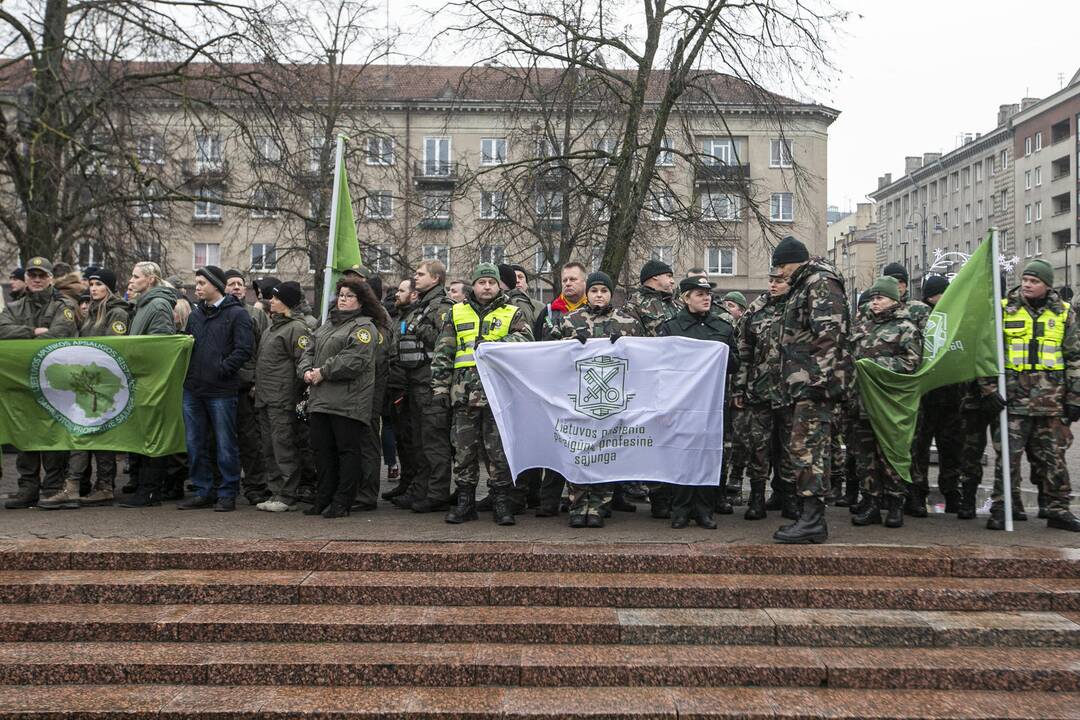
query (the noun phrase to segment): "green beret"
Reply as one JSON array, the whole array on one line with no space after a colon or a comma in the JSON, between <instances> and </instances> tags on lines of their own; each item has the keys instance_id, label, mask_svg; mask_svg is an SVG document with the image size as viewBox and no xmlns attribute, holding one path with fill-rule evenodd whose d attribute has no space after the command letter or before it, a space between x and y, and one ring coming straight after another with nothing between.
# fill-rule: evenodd
<instances>
[{"instance_id":1,"label":"green beret","mask_svg":"<svg viewBox=\"0 0 1080 720\"><path fill-rule=\"evenodd\" d=\"M898 302L900 300L899 285L898 281L895 277L889 276L883 276L876 279L872 286L866 291L865 295L870 299L876 296L884 296Z\"/></svg>"},{"instance_id":2,"label":"green beret","mask_svg":"<svg viewBox=\"0 0 1080 720\"><path fill-rule=\"evenodd\" d=\"M487 277L499 281L500 279L499 269L495 264L483 262L476 266L471 276L471 282L474 283L481 278Z\"/></svg>"}]
</instances>

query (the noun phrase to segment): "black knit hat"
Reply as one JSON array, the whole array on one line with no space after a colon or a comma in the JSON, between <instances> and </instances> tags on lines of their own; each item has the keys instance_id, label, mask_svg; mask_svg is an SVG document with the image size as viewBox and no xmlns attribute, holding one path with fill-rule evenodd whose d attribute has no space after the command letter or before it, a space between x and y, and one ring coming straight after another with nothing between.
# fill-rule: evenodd
<instances>
[{"instance_id":1,"label":"black knit hat","mask_svg":"<svg viewBox=\"0 0 1080 720\"><path fill-rule=\"evenodd\" d=\"M510 265L504 264L499 264L498 269L501 282L509 289L515 289L517 281L515 270Z\"/></svg>"},{"instance_id":2,"label":"black knit hat","mask_svg":"<svg viewBox=\"0 0 1080 720\"><path fill-rule=\"evenodd\" d=\"M597 284L603 285L607 287L609 291L614 292L614 287L613 282L610 276L606 273L599 271L590 274L587 279L586 284L586 290Z\"/></svg>"},{"instance_id":3,"label":"black knit hat","mask_svg":"<svg viewBox=\"0 0 1080 720\"><path fill-rule=\"evenodd\" d=\"M949 280L943 276L935 275L927 278L924 284L923 291L923 299L924 301L934 296L943 293L949 286Z\"/></svg>"},{"instance_id":4,"label":"black knit hat","mask_svg":"<svg viewBox=\"0 0 1080 720\"><path fill-rule=\"evenodd\" d=\"M239 270L231 268L225 271L224 276L226 282L230 279L235 278L239 278L246 283L245 276Z\"/></svg>"},{"instance_id":5,"label":"black knit hat","mask_svg":"<svg viewBox=\"0 0 1080 720\"><path fill-rule=\"evenodd\" d=\"M281 281L273 276L269 276L258 280L253 283L254 288L263 299L269 299L271 296L271 290L275 287L281 285Z\"/></svg>"},{"instance_id":6,"label":"black knit hat","mask_svg":"<svg viewBox=\"0 0 1080 720\"><path fill-rule=\"evenodd\" d=\"M224 271L218 266L209 265L197 269L194 274L197 277L201 275L221 293L225 295L226 289L226 279Z\"/></svg>"},{"instance_id":7,"label":"black knit hat","mask_svg":"<svg viewBox=\"0 0 1080 720\"><path fill-rule=\"evenodd\" d=\"M16 267L11 273L9 277L11 279L21 280L25 280L25 273L23 267Z\"/></svg>"},{"instance_id":8,"label":"black knit hat","mask_svg":"<svg viewBox=\"0 0 1080 720\"><path fill-rule=\"evenodd\" d=\"M889 276L905 283L909 283L909 276L905 267L901 263L893 262L888 264L883 268L882 273L883 276Z\"/></svg>"},{"instance_id":9,"label":"black knit hat","mask_svg":"<svg viewBox=\"0 0 1080 720\"><path fill-rule=\"evenodd\" d=\"M272 297L276 297L290 309L294 309L303 299L303 293L298 283L287 282L268 289L267 290Z\"/></svg>"},{"instance_id":10,"label":"black knit hat","mask_svg":"<svg viewBox=\"0 0 1080 720\"><path fill-rule=\"evenodd\" d=\"M108 288L111 292L116 293L117 278L114 272L105 268L94 268L87 276L87 280L98 280Z\"/></svg>"},{"instance_id":11,"label":"black knit hat","mask_svg":"<svg viewBox=\"0 0 1080 720\"><path fill-rule=\"evenodd\" d=\"M809 252L805 244L793 236L790 235L783 238L774 249L772 255L772 266L778 266L790 263L800 263L808 261L810 257Z\"/></svg>"},{"instance_id":12,"label":"black knit hat","mask_svg":"<svg viewBox=\"0 0 1080 720\"><path fill-rule=\"evenodd\" d=\"M647 279L664 274L673 274L673 270L670 265L659 260L651 259L642 266L639 277L640 283L644 284Z\"/></svg>"}]
</instances>

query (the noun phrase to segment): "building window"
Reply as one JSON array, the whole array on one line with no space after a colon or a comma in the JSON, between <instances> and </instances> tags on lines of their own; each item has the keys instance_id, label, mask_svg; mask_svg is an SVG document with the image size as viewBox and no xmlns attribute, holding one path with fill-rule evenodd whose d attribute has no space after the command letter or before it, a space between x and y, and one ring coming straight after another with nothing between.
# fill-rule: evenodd
<instances>
[{"instance_id":1,"label":"building window","mask_svg":"<svg viewBox=\"0 0 1080 720\"><path fill-rule=\"evenodd\" d=\"M423 148L423 175L428 176L451 176L451 139L447 137L425 137Z\"/></svg>"},{"instance_id":2,"label":"building window","mask_svg":"<svg viewBox=\"0 0 1080 720\"><path fill-rule=\"evenodd\" d=\"M97 253L93 244L89 241L84 241L78 244L78 262L80 268L86 268L95 264L97 257Z\"/></svg>"},{"instance_id":3,"label":"building window","mask_svg":"<svg viewBox=\"0 0 1080 720\"><path fill-rule=\"evenodd\" d=\"M377 272L383 273L393 271L394 265L392 249L389 245L373 245L371 251L369 261L367 264Z\"/></svg>"},{"instance_id":4,"label":"building window","mask_svg":"<svg viewBox=\"0 0 1080 720\"><path fill-rule=\"evenodd\" d=\"M1032 187L1032 175L1030 170L1026 170L1024 174L1024 180L1025 190L1030 190Z\"/></svg>"},{"instance_id":5,"label":"building window","mask_svg":"<svg viewBox=\"0 0 1080 720\"><path fill-rule=\"evenodd\" d=\"M953 212L954 220L954 228L959 228L961 219L960 216L960 208L956 207Z\"/></svg>"},{"instance_id":6,"label":"building window","mask_svg":"<svg viewBox=\"0 0 1080 720\"><path fill-rule=\"evenodd\" d=\"M675 211L676 204L674 195L670 190L664 189L651 192L647 200L646 205L651 220L662 221L670 220Z\"/></svg>"},{"instance_id":7,"label":"building window","mask_svg":"<svg viewBox=\"0 0 1080 720\"><path fill-rule=\"evenodd\" d=\"M791 222L793 219L793 193L774 193L771 195L770 212L770 217L772 221L783 222Z\"/></svg>"},{"instance_id":8,"label":"building window","mask_svg":"<svg viewBox=\"0 0 1080 720\"><path fill-rule=\"evenodd\" d=\"M251 246L251 262L250 269L254 271L272 271L276 270L276 246L272 244L260 243L256 243Z\"/></svg>"},{"instance_id":9,"label":"building window","mask_svg":"<svg viewBox=\"0 0 1080 720\"><path fill-rule=\"evenodd\" d=\"M1035 236L1033 245L1034 255L1038 256L1042 254L1041 243L1041 236Z\"/></svg>"},{"instance_id":10,"label":"building window","mask_svg":"<svg viewBox=\"0 0 1080 720\"><path fill-rule=\"evenodd\" d=\"M257 189L252 193L251 202L252 207L250 213L252 218L272 218L277 216L279 203L276 193L270 190L264 189Z\"/></svg>"},{"instance_id":11,"label":"building window","mask_svg":"<svg viewBox=\"0 0 1080 720\"><path fill-rule=\"evenodd\" d=\"M703 220L724 220L729 221L737 219L739 210L739 199L736 195L706 192L702 192L701 197L701 212Z\"/></svg>"},{"instance_id":12,"label":"building window","mask_svg":"<svg viewBox=\"0 0 1080 720\"><path fill-rule=\"evenodd\" d=\"M1035 136L1035 146L1034 148L1035 152L1041 151L1042 147L1042 132L1037 132Z\"/></svg>"},{"instance_id":13,"label":"building window","mask_svg":"<svg viewBox=\"0 0 1080 720\"><path fill-rule=\"evenodd\" d=\"M983 219L984 201L981 199L979 199L976 204L976 219L979 220Z\"/></svg>"},{"instance_id":14,"label":"building window","mask_svg":"<svg viewBox=\"0 0 1080 720\"><path fill-rule=\"evenodd\" d=\"M1000 208L1003 213L1007 211L1008 207L1008 191L1003 189L1000 193Z\"/></svg>"},{"instance_id":15,"label":"building window","mask_svg":"<svg viewBox=\"0 0 1080 720\"><path fill-rule=\"evenodd\" d=\"M1028 203L1025 207L1025 224L1031 224L1033 216L1032 213L1032 206Z\"/></svg>"},{"instance_id":16,"label":"building window","mask_svg":"<svg viewBox=\"0 0 1080 720\"><path fill-rule=\"evenodd\" d=\"M481 155L480 164L483 166L495 166L500 165L506 162L506 138L481 138Z\"/></svg>"},{"instance_id":17,"label":"building window","mask_svg":"<svg viewBox=\"0 0 1080 720\"><path fill-rule=\"evenodd\" d=\"M605 166L612 165L616 149L616 141L612 138L601 138L596 141L595 148L597 156L595 163L598 166Z\"/></svg>"},{"instance_id":18,"label":"building window","mask_svg":"<svg viewBox=\"0 0 1080 720\"><path fill-rule=\"evenodd\" d=\"M964 168L962 171L962 184L964 188L970 187L971 181L971 173L970 168Z\"/></svg>"},{"instance_id":19,"label":"building window","mask_svg":"<svg viewBox=\"0 0 1080 720\"><path fill-rule=\"evenodd\" d=\"M783 139L772 139L770 142L770 167L775 168L788 168L792 166L791 151L791 144L789 140Z\"/></svg>"},{"instance_id":20,"label":"building window","mask_svg":"<svg viewBox=\"0 0 1080 720\"><path fill-rule=\"evenodd\" d=\"M423 194L421 198L424 220L450 220L451 196L450 192L429 192Z\"/></svg>"},{"instance_id":21,"label":"building window","mask_svg":"<svg viewBox=\"0 0 1080 720\"><path fill-rule=\"evenodd\" d=\"M1007 149L1000 150L1000 155L999 157L1001 170L1006 170L1008 167L1008 158L1009 158Z\"/></svg>"},{"instance_id":22,"label":"building window","mask_svg":"<svg viewBox=\"0 0 1080 720\"><path fill-rule=\"evenodd\" d=\"M196 164L198 169L215 168L221 165L223 148L220 136L215 134L199 134L196 139Z\"/></svg>"},{"instance_id":23,"label":"building window","mask_svg":"<svg viewBox=\"0 0 1080 720\"><path fill-rule=\"evenodd\" d=\"M505 254L504 245L483 245L480 249L480 262L486 263L490 263L498 265L504 262Z\"/></svg>"},{"instance_id":24,"label":"building window","mask_svg":"<svg viewBox=\"0 0 1080 720\"><path fill-rule=\"evenodd\" d=\"M971 223L971 204L965 204L964 207L963 223Z\"/></svg>"},{"instance_id":25,"label":"building window","mask_svg":"<svg viewBox=\"0 0 1080 720\"><path fill-rule=\"evenodd\" d=\"M1029 135L1029 137L1025 138L1024 145L1025 156L1030 156L1032 153L1032 139Z\"/></svg>"},{"instance_id":26,"label":"building window","mask_svg":"<svg viewBox=\"0 0 1080 720\"><path fill-rule=\"evenodd\" d=\"M450 272L450 250L448 245L422 245L422 260L437 260L445 266L448 273Z\"/></svg>"},{"instance_id":27,"label":"building window","mask_svg":"<svg viewBox=\"0 0 1080 720\"><path fill-rule=\"evenodd\" d=\"M983 178L983 167L981 163L977 163L972 167L974 168L975 180L976 183L982 182Z\"/></svg>"},{"instance_id":28,"label":"building window","mask_svg":"<svg viewBox=\"0 0 1080 720\"><path fill-rule=\"evenodd\" d=\"M548 138L540 138L537 142L537 157L543 159L550 159L562 156L562 146L561 141Z\"/></svg>"},{"instance_id":29,"label":"building window","mask_svg":"<svg viewBox=\"0 0 1080 720\"><path fill-rule=\"evenodd\" d=\"M194 243L193 248L193 270L210 265L220 266L220 244L214 243Z\"/></svg>"},{"instance_id":30,"label":"building window","mask_svg":"<svg viewBox=\"0 0 1080 720\"><path fill-rule=\"evenodd\" d=\"M592 208L593 214L596 220L602 222L606 222L610 220L610 206L606 200L601 198L597 198L592 201Z\"/></svg>"},{"instance_id":31,"label":"building window","mask_svg":"<svg viewBox=\"0 0 1080 720\"><path fill-rule=\"evenodd\" d=\"M503 219L507 217L506 212L505 191L481 191L480 214L480 218L487 220Z\"/></svg>"},{"instance_id":32,"label":"building window","mask_svg":"<svg viewBox=\"0 0 1080 720\"><path fill-rule=\"evenodd\" d=\"M387 220L393 218L393 197L390 191L371 191L365 198L365 218L371 220Z\"/></svg>"},{"instance_id":33,"label":"building window","mask_svg":"<svg viewBox=\"0 0 1080 720\"><path fill-rule=\"evenodd\" d=\"M1042 204L1040 200L1034 204L1034 221L1041 221L1042 217Z\"/></svg>"},{"instance_id":34,"label":"building window","mask_svg":"<svg viewBox=\"0 0 1080 720\"><path fill-rule=\"evenodd\" d=\"M673 246L667 245L655 246L650 250L650 259L659 261L672 267L674 257Z\"/></svg>"},{"instance_id":35,"label":"building window","mask_svg":"<svg viewBox=\"0 0 1080 720\"><path fill-rule=\"evenodd\" d=\"M730 276L735 274L735 248L726 246L714 246L706 248L705 267L706 273L710 275L715 275Z\"/></svg>"},{"instance_id":36,"label":"building window","mask_svg":"<svg viewBox=\"0 0 1080 720\"><path fill-rule=\"evenodd\" d=\"M143 164L155 164L159 165L164 164L164 153L163 140L160 136L154 135L146 135L138 138L136 146L136 153L139 161Z\"/></svg>"},{"instance_id":37,"label":"building window","mask_svg":"<svg viewBox=\"0 0 1080 720\"><path fill-rule=\"evenodd\" d=\"M137 213L140 218L159 218L165 216L163 204L160 200L144 200L137 203Z\"/></svg>"},{"instance_id":38,"label":"building window","mask_svg":"<svg viewBox=\"0 0 1080 720\"><path fill-rule=\"evenodd\" d=\"M563 217L563 194L557 190L552 192L542 192L537 195L536 200L536 213L538 218L548 220L561 220Z\"/></svg>"},{"instance_id":39,"label":"building window","mask_svg":"<svg viewBox=\"0 0 1080 720\"><path fill-rule=\"evenodd\" d=\"M675 165L674 141L665 135L661 140L659 152L657 157L656 166L661 167L670 167Z\"/></svg>"},{"instance_id":40,"label":"building window","mask_svg":"<svg viewBox=\"0 0 1080 720\"><path fill-rule=\"evenodd\" d=\"M552 268L552 263L558 261L558 255L557 248L550 254L542 247L537 247L534 254L534 269L536 273L550 273Z\"/></svg>"},{"instance_id":41,"label":"building window","mask_svg":"<svg viewBox=\"0 0 1080 720\"><path fill-rule=\"evenodd\" d=\"M204 220L220 220L222 216L222 208L220 202L222 195L221 191L215 188L201 187L198 191L194 209L194 218Z\"/></svg>"},{"instance_id":42,"label":"building window","mask_svg":"<svg viewBox=\"0 0 1080 720\"><path fill-rule=\"evenodd\" d=\"M320 135L313 135L310 140L310 155L309 170L313 173L317 173L321 171L322 153L325 142L325 137Z\"/></svg>"},{"instance_id":43,"label":"building window","mask_svg":"<svg viewBox=\"0 0 1080 720\"><path fill-rule=\"evenodd\" d=\"M703 161L705 165L731 165L735 154L732 140L725 138L707 138L703 140Z\"/></svg>"},{"instance_id":44,"label":"building window","mask_svg":"<svg viewBox=\"0 0 1080 720\"><path fill-rule=\"evenodd\" d=\"M959 172L955 172L951 174L951 188L954 193L959 191Z\"/></svg>"},{"instance_id":45,"label":"building window","mask_svg":"<svg viewBox=\"0 0 1080 720\"><path fill-rule=\"evenodd\" d=\"M264 135L260 135L255 137L256 151L256 159L258 163L271 164L279 162L281 156L280 149L276 141L272 136Z\"/></svg>"},{"instance_id":46,"label":"building window","mask_svg":"<svg viewBox=\"0 0 1080 720\"><path fill-rule=\"evenodd\" d=\"M367 165L382 166L389 166L394 164L394 139L390 137L367 137L366 142L365 162Z\"/></svg>"},{"instance_id":47,"label":"building window","mask_svg":"<svg viewBox=\"0 0 1080 720\"><path fill-rule=\"evenodd\" d=\"M1040 187L1042 184L1041 166L1039 166L1034 169L1034 183L1035 187Z\"/></svg>"},{"instance_id":48,"label":"building window","mask_svg":"<svg viewBox=\"0 0 1080 720\"><path fill-rule=\"evenodd\" d=\"M944 227L948 227L949 221L949 214L947 210L943 215L943 225Z\"/></svg>"}]
</instances>

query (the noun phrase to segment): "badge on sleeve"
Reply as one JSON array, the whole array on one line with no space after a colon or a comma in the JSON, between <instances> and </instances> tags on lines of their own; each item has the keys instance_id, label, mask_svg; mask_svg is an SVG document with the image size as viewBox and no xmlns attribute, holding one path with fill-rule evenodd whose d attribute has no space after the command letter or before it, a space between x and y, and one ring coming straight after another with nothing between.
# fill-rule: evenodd
<instances>
[{"instance_id":1,"label":"badge on sleeve","mask_svg":"<svg viewBox=\"0 0 1080 720\"><path fill-rule=\"evenodd\" d=\"M63 310L63 316L69 321L74 321L75 317L74 312L70 308L66 307Z\"/></svg>"},{"instance_id":2,"label":"badge on sleeve","mask_svg":"<svg viewBox=\"0 0 1080 720\"><path fill-rule=\"evenodd\" d=\"M301 335L297 340L297 347L303 350L307 348L310 343L309 337L305 335Z\"/></svg>"},{"instance_id":3,"label":"badge on sleeve","mask_svg":"<svg viewBox=\"0 0 1080 720\"><path fill-rule=\"evenodd\" d=\"M125 335L127 332L127 327L125 323L121 321L116 321L111 324L111 329L114 334L119 335Z\"/></svg>"},{"instance_id":4,"label":"badge on sleeve","mask_svg":"<svg viewBox=\"0 0 1080 720\"><path fill-rule=\"evenodd\" d=\"M361 329L356 332L355 338L361 343L368 344L371 342L371 336L370 332L366 329Z\"/></svg>"}]
</instances>

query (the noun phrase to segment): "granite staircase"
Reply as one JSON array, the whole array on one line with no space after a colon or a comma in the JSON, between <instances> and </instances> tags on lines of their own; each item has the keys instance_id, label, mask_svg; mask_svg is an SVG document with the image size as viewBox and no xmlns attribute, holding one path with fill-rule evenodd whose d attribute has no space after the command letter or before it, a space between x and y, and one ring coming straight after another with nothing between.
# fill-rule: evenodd
<instances>
[{"instance_id":1,"label":"granite staircase","mask_svg":"<svg viewBox=\"0 0 1080 720\"><path fill-rule=\"evenodd\" d=\"M308 541L0 541L0 717L7 718L533 718L999 718L1080 719L1080 552L1054 549L668 544L373 543Z\"/></svg>"}]
</instances>

